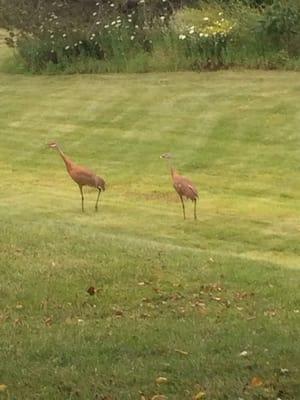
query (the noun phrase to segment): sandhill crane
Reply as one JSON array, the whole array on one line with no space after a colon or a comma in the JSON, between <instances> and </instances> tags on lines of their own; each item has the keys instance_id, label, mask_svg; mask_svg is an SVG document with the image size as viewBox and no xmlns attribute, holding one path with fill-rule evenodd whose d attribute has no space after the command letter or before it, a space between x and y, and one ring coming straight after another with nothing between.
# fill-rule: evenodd
<instances>
[{"instance_id":1,"label":"sandhill crane","mask_svg":"<svg viewBox=\"0 0 300 400\"><path fill-rule=\"evenodd\" d=\"M60 148L56 142L53 142L48 144L49 147L57 150L64 162L67 170L70 176L78 185L80 190L82 202L82 212L84 212L84 205L83 186L87 186L94 187L98 190L98 194L95 206L95 211L99 210L98 209L98 204L99 198L101 191L105 191L105 182L103 179L87 168L76 164L71 160L67 157L65 155Z\"/></svg>"},{"instance_id":2,"label":"sandhill crane","mask_svg":"<svg viewBox=\"0 0 300 400\"><path fill-rule=\"evenodd\" d=\"M183 198L189 199L193 201L194 205L194 219L197 220L196 205L198 197L198 193L196 188L194 184L187 178L179 174L172 166L170 161L172 157L170 153L165 153L160 156L160 158L166 159L169 165L174 189L178 194L180 198L182 204L183 214L183 218L186 219L185 211L185 207Z\"/></svg>"}]
</instances>

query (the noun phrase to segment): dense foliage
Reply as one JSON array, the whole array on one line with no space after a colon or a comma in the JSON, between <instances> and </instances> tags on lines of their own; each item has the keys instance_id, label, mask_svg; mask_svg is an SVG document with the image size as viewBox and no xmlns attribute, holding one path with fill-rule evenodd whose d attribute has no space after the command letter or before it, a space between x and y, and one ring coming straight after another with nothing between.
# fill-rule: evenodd
<instances>
[{"instance_id":1,"label":"dense foliage","mask_svg":"<svg viewBox=\"0 0 300 400\"><path fill-rule=\"evenodd\" d=\"M297 66L300 53L300 5L292 0L274 0L258 5L259 1L222 1L188 0L184 1L154 0L107 0L103 1L89 0L60 0L49 2L45 0L2 0L2 23L11 32L6 44L16 48L18 56L25 68L35 72L45 70L49 72L63 71L72 72L133 71L194 69L212 69L236 65L240 66L272 68L286 66Z\"/></svg>"}]
</instances>

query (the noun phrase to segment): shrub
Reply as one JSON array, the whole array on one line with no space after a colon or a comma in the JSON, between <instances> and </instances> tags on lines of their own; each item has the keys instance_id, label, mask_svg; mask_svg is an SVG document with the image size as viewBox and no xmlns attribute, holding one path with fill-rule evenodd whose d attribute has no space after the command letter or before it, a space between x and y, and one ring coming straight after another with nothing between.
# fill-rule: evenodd
<instances>
[{"instance_id":1,"label":"shrub","mask_svg":"<svg viewBox=\"0 0 300 400\"><path fill-rule=\"evenodd\" d=\"M170 2L166 0L124 2L120 0L94 1L87 0L87 10L79 14L70 8L72 0L62 2L52 2L52 8L42 8L41 12L37 13L32 24L24 23L24 29L15 30L7 40L9 45L16 47L19 57L28 70L35 72L47 71L52 73L57 71L78 72L116 72L123 71L138 72L154 70L213 69L234 65L250 67L283 67L287 65L299 65L291 59L300 56L299 23L300 7L291 0L284 1L274 0L274 4L262 8L245 5L245 1L185 1L199 8L175 8L180 2ZM41 5L46 0L40 0ZM82 5L82 0L77 3Z\"/></svg>"},{"instance_id":2,"label":"shrub","mask_svg":"<svg viewBox=\"0 0 300 400\"><path fill-rule=\"evenodd\" d=\"M85 21L80 21L75 24L73 20L65 19L53 10L41 21L39 27L35 27L31 33L22 31L10 41L15 45L22 60L30 70L36 72L45 69L49 63L56 65L58 69L63 69L66 65L85 58L97 60L103 60L116 63L124 66L129 58L138 51L151 51L151 41L148 37L147 24L144 19L144 9L134 10L125 14L113 9L108 12L99 2Z\"/></svg>"},{"instance_id":3,"label":"shrub","mask_svg":"<svg viewBox=\"0 0 300 400\"><path fill-rule=\"evenodd\" d=\"M288 52L293 53L293 40L300 32L300 8L288 1L274 0L273 4L268 7L265 10L261 15L260 24L258 28L262 36L267 40L271 41L273 46L277 47L279 49L286 49Z\"/></svg>"},{"instance_id":4,"label":"shrub","mask_svg":"<svg viewBox=\"0 0 300 400\"><path fill-rule=\"evenodd\" d=\"M210 8L206 7L205 9L184 9L176 13L174 17L174 27L177 32L185 52L186 57L194 58L196 65L201 68L205 67L212 68L217 68L225 64L224 58L226 54L228 42L232 36L235 24L224 16L223 12L215 8Z\"/></svg>"}]
</instances>

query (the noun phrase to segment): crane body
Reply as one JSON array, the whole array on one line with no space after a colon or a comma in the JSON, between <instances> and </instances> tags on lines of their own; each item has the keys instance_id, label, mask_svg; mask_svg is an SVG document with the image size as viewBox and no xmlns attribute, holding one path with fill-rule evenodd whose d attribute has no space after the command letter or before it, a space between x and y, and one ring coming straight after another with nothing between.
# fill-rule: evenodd
<instances>
[{"instance_id":1,"label":"crane body","mask_svg":"<svg viewBox=\"0 0 300 400\"><path fill-rule=\"evenodd\" d=\"M180 198L182 206L183 212L183 218L186 219L184 200L184 198L188 200L189 199L193 201L194 205L194 219L197 220L197 215L196 206L198 198L198 192L194 184L186 177L179 174L176 169L172 166L170 161L172 157L169 153L164 153L159 157L167 160L169 164L173 186L175 190Z\"/></svg>"},{"instance_id":2,"label":"crane body","mask_svg":"<svg viewBox=\"0 0 300 400\"><path fill-rule=\"evenodd\" d=\"M95 206L95 211L98 211L98 204L101 191L105 191L105 183L104 179L97 175L92 171L85 167L74 163L71 159L66 156L56 142L53 142L48 144L49 147L57 150L64 162L66 167L67 171L72 179L79 187L81 195L82 205L82 210L84 213L84 203L83 186L88 186L96 188L98 190L98 194Z\"/></svg>"}]
</instances>

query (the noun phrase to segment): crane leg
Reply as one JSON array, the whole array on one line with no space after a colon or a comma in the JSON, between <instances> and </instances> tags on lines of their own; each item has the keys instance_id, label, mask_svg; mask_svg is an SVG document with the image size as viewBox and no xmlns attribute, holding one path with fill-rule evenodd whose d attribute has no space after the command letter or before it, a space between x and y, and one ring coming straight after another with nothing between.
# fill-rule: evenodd
<instances>
[{"instance_id":1,"label":"crane leg","mask_svg":"<svg viewBox=\"0 0 300 400\"><path fill-rule=\"evenodd\" d=\"M79 186L80 191L81 193L82 207L82 212L84 212L84 199L82 186Z\"/></svg>"},{"instance_id":2,"label":"crane leg","mask_svg":"<svg viewBox=\"0 0 300 400\"><path fill-rule=\"evenodd\" d=\"M185 212L185 207L184 202L182 196L180 196L180 199L182 204L183 214L183 218L186 219Z\"/></svg>"},{"instance_id":3,"label":"crane leg","mask_svg":"<svg viewBox=\"0 0 300 400\"><path fill-rule=\"evenodd\" d=\"M197 220L197 216L196 207L197 201L195 198L194 203L194 219Z\"/></svg>"},{"instance_id":4,"label":"crane leg","mask_svg":"<svg viewBox=\"0 0 300 400\"><path fill-rule=\"evenodd\" d=\"M97 213L98 209L98 203L101 192L101 189L98 189L98 194L95 207L95 210Z\"/></svg>"}]
</instances>

